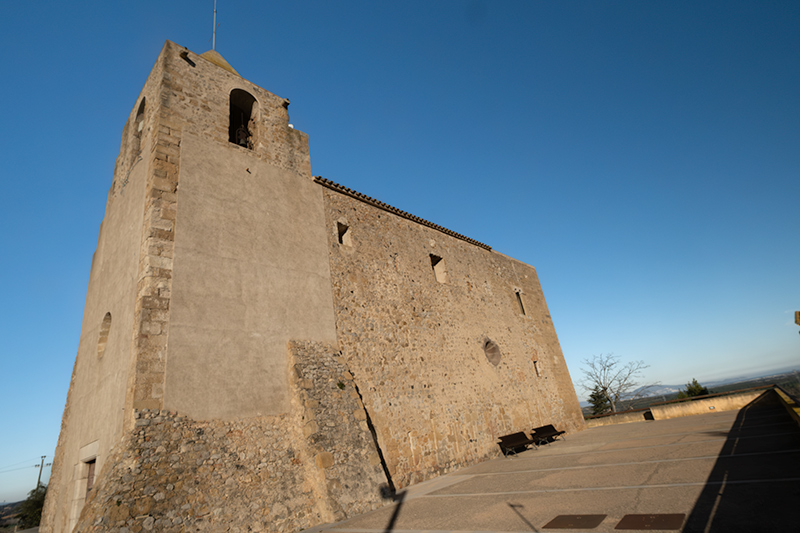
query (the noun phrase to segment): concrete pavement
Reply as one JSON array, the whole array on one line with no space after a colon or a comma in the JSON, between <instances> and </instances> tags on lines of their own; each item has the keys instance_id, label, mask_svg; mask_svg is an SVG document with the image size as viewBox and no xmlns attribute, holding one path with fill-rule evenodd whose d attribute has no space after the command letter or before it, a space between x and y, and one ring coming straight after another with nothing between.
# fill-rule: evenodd
<instances>
[{"instance_id":1,"label":"concrete pavement","mask_svg":"<svg viewBox=\"0 0 800 533\"><path fill-rule=\"evenodd\" d=\"M614 531L626 515L673 515L659 526L656 518L641 517L637 530L672 530L695 531L800 531L800 429L773 397L767 395L741 410L671 419L593 428L511 458L500 457L400 491L395 504L314 531L330 533L415 532L513 532L550 531L560 521L573 527L564 530L607 532ZM586 518L566 518L562 515L580 515ZM602 515L592 519L584 515Z\"/></svg>"}]
</instances>

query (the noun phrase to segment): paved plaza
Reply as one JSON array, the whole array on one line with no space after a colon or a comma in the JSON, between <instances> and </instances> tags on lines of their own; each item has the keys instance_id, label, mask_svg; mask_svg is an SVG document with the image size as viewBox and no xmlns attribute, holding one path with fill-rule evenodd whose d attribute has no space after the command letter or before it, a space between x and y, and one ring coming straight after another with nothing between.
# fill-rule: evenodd
<instances>
[{"instance_id":1,"label":"paved plaza","mask_svg":"<svg viewBox=\"0 0 800 533\"><path fill-rule=\"evenodd\" d=\"M500 457L400 491L393 505L313 531L330 533L413 532L445 532L616 531L627 523L637 530L675 530L705 532L781 532L800 531L800 429L774 397L767 394L741 410L593 428L510 458Z\"/></svg>"}]
</instances>

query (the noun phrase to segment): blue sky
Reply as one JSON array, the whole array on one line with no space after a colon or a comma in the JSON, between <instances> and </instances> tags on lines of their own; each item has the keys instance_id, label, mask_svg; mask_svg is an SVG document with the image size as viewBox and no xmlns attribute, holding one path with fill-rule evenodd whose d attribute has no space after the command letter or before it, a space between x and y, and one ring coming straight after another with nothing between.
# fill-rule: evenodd
<instances>
[{"instance_id":1,"label":"blue sky","mask_svg":"<svg viewBox=\"0 0 800 533\"><path fill-rule=\"evenodd\" d=\"M505 2L501 1L379 2L272 2L219 0L217 50L247 79L291 101L291 123L309 135L313 172L488 244L537 268L571 374L578 379L582 359L605 352L649 363L646 379L673 385L800 365L800 336L792 312L800 309L800 223L800 2ZM0 273L6 282L0 316L2 379L0 390L0 502L20 499L35 485L39 455L53 456L78 341L89 270L124 123L166 38L200 53L210 48L213 0L129 2L14 2L3 6L3 82L0 86L0 215L3 257Z\"/></svg>"}]
</instances>

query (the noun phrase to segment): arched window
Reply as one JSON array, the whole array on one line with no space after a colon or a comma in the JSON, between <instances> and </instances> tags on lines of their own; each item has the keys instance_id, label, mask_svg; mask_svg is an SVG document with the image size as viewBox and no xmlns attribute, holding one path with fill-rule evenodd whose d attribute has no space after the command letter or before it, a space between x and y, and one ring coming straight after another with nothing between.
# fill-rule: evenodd
<instances>
[{"instance_id":1,"label":"arched window","mask_svg":"<svg viewBox=\"0 0 800 533\"><path fill-rule=\"evenodd\" d=\"M144 127L145 110L146 104L144 96L139 105L132 125L133 131L131 136L129 136L129 147L127 157L128 164L135 160L141 149L141 140Z\"/></svg>"},{"instance_id":2,"label":"arched window","mask_svg":"<svg viewBox=\"0 0 800 533\"><path fill-rule=\"evenodd\" d=\"M246 148L252 149L253 144L255 105L256 101L254 97L245 91L240 89L232 89L230 96L229 139L230 142Z\"/></svg>"},{"instance_id":3,"label":"arched window","mask_svg":"<svg viewBox=\"0 0 800 533\"><path fill-rule=\"evenodd\" d=\"M140 104L135 118L134 125L135 129L133 134L137 137L141 137L144 126L144 116L146 103L144 97L143 97Z\"/></svg>"}]
</instances>

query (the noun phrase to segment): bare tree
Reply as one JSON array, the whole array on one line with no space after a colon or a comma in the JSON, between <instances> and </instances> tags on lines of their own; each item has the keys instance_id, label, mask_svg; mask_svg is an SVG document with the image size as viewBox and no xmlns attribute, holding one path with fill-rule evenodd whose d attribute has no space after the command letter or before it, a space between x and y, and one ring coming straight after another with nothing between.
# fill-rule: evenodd
<instances>
[{"instance_id":1,"label":"bare tree","mask_svg":"<svg viewBox=\"0 0 800 533\"><path fill-rule=\"evenodd\" d=\"M598 391L604 395L610 403L612 412L617 412L617 405L624 398L630 400L642 397L648 388L655 384L641 386L637 380L642 379L643 371L650 366L639 360L622 364L619 357L612 354L601 354L584 360L582 371L584 376L580 383L587 392Z\"/></svg>"}]
</instances>

